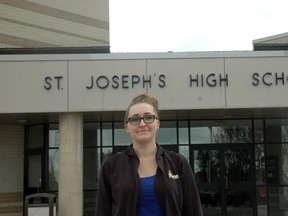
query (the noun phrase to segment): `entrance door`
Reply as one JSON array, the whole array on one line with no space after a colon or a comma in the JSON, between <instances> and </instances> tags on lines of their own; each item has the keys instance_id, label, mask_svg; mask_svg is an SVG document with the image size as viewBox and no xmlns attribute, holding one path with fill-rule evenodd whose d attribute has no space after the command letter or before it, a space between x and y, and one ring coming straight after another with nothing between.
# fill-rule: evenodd
<instances>
[{"instance_id":1,"label":"entrance door","mask_svg":"<svg viewBox=\"0 0 288 216\"><path fill-rule=\"evenodd\" d=\"M223 145L211 145L199 146L191 150L192 161L191 162L194 166L195 177L197 182L200 195L204 210L204 216L256 216L255 199L255 181L253 175L253 160L254 162L253 149L248 145Z\"/></svg>"},{"instance_id":2,"label":"entrance door","mask_svg":"<svg viewBox=\"0 0 288 216\"><path fill-rule=\"evenodd\" d=\"M37 125L26 128L26 133L25 156L25 161L24 168L25 166L24 187L24 195L26 196L30 194L39 193L45 191L45 185L46 181L45 174L45 151L44 138L45 130L44 125Z\"/></svg>"}]
</instances>

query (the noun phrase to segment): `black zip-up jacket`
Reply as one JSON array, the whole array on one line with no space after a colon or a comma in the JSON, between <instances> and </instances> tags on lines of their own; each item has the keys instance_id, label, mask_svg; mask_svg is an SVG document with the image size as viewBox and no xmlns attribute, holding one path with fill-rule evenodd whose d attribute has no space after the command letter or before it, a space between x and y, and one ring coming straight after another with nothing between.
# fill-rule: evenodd
<instances>
[{"instance_id":1,"label":"black zip-up jacket","mask_svg":"<svg viewBox=\"0 0 288 216\"><path fill-rule=\"evenodd\" d=\"M121 153L110 156L103 162L99 177L96 208L96 216L138 216L139 199L141 191L141 182L138 173L139 160L132 146L131 145L128 149ZM158 146L156 157L158 167L155 179L155 191L161 207L164 210L165 216L203 216L202 209L198 191L191 168L186 158L180 154L168 151Z\"/></svg>"}]
</instances>

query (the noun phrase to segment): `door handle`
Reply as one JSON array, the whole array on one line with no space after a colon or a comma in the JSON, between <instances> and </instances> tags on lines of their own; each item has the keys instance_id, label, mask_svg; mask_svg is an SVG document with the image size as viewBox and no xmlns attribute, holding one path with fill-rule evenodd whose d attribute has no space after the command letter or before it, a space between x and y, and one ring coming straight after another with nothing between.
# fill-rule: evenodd
<instances>
[{"instance_id":1,"label":"door handle","mask_svg":"<svg viewBox=\"0 0 288 216\"><path fill-rule=\"evenodd\" d=\"M225 176L224 177L225 182L224 189L228 189L228 178L229 177Z\"/></svg>"},{"instance_id":2,"label":"door handle","mask_svg":"<svg viewBox=\"0 0 288 216\"><path fill-rule=\"evenodd\" d=\"M38 193L42 192L41 191L42 185L42 179L40 177L39 182Z\"/></svg>"}]
</instances>

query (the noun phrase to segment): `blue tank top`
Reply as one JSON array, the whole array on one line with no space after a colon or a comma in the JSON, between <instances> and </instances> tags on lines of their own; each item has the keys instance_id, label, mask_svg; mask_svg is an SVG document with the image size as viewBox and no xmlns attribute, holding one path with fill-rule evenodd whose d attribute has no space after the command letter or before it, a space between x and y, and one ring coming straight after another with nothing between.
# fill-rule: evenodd
<instances>
[{"instance_id":1,"label":"blue tank top","mask_svg":"<svg viewBox=\"0 0 288 216\"><path fill-rule=\"evenodd\" d=\"M141 183L142 189L140 197L139 216L164 216L163 210L161 208L156 196L154 185L155 180L155 176L149 176L151 177L147 177L141 178Z\"/></svg>"}]
</instances>

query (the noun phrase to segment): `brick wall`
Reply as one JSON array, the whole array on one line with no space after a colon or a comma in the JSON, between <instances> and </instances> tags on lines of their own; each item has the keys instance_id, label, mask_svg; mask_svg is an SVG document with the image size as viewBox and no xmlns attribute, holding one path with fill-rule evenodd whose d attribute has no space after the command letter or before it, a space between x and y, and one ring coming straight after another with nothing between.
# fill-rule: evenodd
<instances>
[{"instance_id":1,"label":"brick wall","mask_svg":"<svg viewBox=\"0 0 288 216\"><path fill-rule=\"evenodd\" d=\"M0 216L23 216L23 195L24 161L24 126L0 125Z\"/></svg>"}]
</instances>

